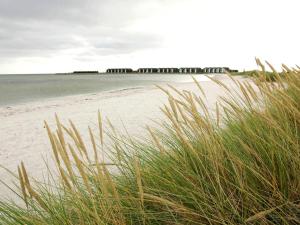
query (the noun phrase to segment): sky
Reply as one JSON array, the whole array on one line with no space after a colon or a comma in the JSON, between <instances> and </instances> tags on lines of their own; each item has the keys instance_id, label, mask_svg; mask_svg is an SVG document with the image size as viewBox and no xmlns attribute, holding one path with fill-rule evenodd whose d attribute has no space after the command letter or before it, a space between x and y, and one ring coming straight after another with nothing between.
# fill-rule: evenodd
<instances>
[{"instance_id":1,"label":"sky","mask_svg":"<svg viewBox=\"0 0 300 225\"><path fill-rule=\"evenodd\" d=\"M123 67L136 69L140 67L195 67L226 66L239 70L256 68L255 57L269 61L278 68L284 63L290 66L299 65L300 41L299 19L300 0L294 0L123 0L0 0L0 73L41 73L70 72L76 70L94 70L103 71L107 68Z\"/></svg>"}]
</instances>

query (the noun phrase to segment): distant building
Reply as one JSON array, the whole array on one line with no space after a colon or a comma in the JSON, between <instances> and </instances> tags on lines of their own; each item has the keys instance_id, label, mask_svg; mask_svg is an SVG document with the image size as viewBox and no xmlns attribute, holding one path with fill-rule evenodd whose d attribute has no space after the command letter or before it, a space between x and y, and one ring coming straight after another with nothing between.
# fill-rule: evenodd
<instances>
[{"instance_id":1,"label":"distant building","mask_svg":"<svg viewBox=\"0 0 300 225\"><path fill-rule=\"evenodd\" d=\"M136 71L139 73L145 74L146 72L146 74L159 73L171 73L169 74L179 73L179 69L177 68L140 68Z\"/></svg>"},{"instance_id":2,"label":"distant building","mask_svg":"<svg viewBox=\"0 0 300 225\"><path fill-rule=\"evenodd\" d=\"M180 68L179 71L180 73L187 74L198 74L202 73L202 69L200 68Z\"/></svg>"},{"instance_id":3,"label":"distant building","mask_svg":"<svg viewBox=\"0 0 300 225\"><path fill-rule=\"evenodd\" d=\"M225 73L230 71L231 70L227 67L207 67L203 69L203 73Z\"/></svg>"},{"instance_id":4,"label":"distant building","mask_svg":"<svg viewBox=\"0 0 300 225\"><path fill-rule=\"evenodd\" d=\"M148 73L146 74L153 73L158 73L158 69L156 68L140 68L136 71L139 73Z\"/></svg>"},{"instance_id":5,"label":"distant building","mask_svg":"<svg viewBox=\"0 0 300 225\"><path fill-rule=\"evenodd\" d=\"M169 74L179 73L179 69L177 68L158 68L158 73L171 73Z\"/></svg>"},{"instance_id":6,"label":"distant building","mask_svg":"<svg viewBox=\"0 0 300 225\"><path fill-rule=\"evenodd\" d=\"M129 68L114 68L112 69L107 69L106 73L123 74L130 73L133 73L133 70Z\"/></svg>"},{"instance_id":7,"label":"distant building","mask_svg":"<svg viewBox=\"0 0 300 225\"><path fill-rule=\"evenodd\" d=\"M195 74L212 73L214 74L219 73L234 72L238 72L238 70L231 70L230 68L226 67L206 67L203 69L199 67L185 67L181 68L140 68L136 71L135 71L130 68L115 68L107 69L106 73L111 74L126 74L130 73L149 74L174 74L178 73L183 74ZM98 71L76 71L73 73L98 73Z\"/></svg>"}]
</instances>

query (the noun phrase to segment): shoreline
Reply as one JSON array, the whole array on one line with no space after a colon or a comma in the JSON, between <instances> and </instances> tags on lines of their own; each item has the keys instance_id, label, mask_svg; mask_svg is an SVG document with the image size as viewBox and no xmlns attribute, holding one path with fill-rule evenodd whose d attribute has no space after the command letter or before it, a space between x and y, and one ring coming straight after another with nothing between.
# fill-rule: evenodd
<instances>
[{"instance_id":1,"label":"shoreline","mask_svg":"<svg viewBox=\"0 0 300 225\"><path fill-rule=\"evenodd\" d=\"M140 87L123 88L106 91L92 92L88 93L68 95L57 97L49 97L41 99L37 99L30 101L21 102L17 103L13 103L5 105L0 105L0 117L6 110L10 110L15 108L30 107L39 105L44 103L47 102L47 104L60 102L68 100L86 98L93 96L105 95L105 94L109 95L115 93L120 93L124 91L136 90L149 88L151 86L138 86Z\"/></svg>"},{"instance_id":2,"label":"shoreline","mask_svg":"<svg viewBox=\"0 0 300 225\"><path fill-rule=\"evenodd\" d=\"M154 86L155 85L154 81L157 81L158 84L172 83L176 84L177 83L185 83L192 82L192 76L187 76L180 80L174 80L173 82L171 78L160 77L150 76L145 76L148 77L145 81L137 79L136 82L128 83L131 80L125 80L124 84L112 86L104 87L103 85L106 81L105 79L103 84L100 83L100 87L95 88L95 86L90 89L80 89L80 87L77 91L65 92L66 91L61 92L57 92L50 91L49 94L45 95L42 93L35 93L33 96L30 92L29 95L24 94L19 96L19 98L15 98L10 100L0 99L0 110L3 110L3 108L9 108L21 105L31 104L37 102L53 100L74 96L94 94L103 93L108 93L111 91L122 91L127 89L138 88L146 88L150 86ZM198 75L194 77L201 82L209 79L206 77L216 76L211 74L209 75ZM119 78L125 76L120 74L120 75L117 74L112 76L113 77L117 78L116 82L119 82ZM61 88L71 88L67 86ZM10 91L8 91L8 95L11 95ZM105 76L108 78L111 78L111 76ZM88 79L91 77L89 74ZM49 74L52 76L55 74ZM33 88L39 88L38 86ZM155 80L151 79L155 78ZM223 75L218 75L219 76Z\"/></svg>"}]
</instances>

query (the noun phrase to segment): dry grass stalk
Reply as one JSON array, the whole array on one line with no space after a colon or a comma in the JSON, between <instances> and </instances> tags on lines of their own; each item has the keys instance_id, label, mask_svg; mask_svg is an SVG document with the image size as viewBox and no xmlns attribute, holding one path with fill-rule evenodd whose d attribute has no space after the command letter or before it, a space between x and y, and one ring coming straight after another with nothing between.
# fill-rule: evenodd
<instances>
[{"instance_id":1,"label":"dry grass stalk","mask_svg":"<svg viewBox=\"0 0 300 225\"><path fill-rule=\"evenodd\" d=\"M180 115L183 120L183 124L184 122L186 125L187 121L187 117L183 111L182 107L181 106L178 102L179 101L175 100L175 104L177 109L178 109Z\"/></svg>"},{"instance_id":2,"label":"dry grass stalk","mask_svg":"<svg viewBox=\"0 0 300 225\"><path fill-rule=\"evenodd\" d=\"M173 97L169 97L168 101L169 99L169 105L171 106L172 112L174 116L178 123L179 119L177 109L175 105L175 101Z\"/></svg>"},{"instance_id":3,"label":"dry grass stalk","mask_svg":"<svg viewBox=\"0 0 300 225\"><path fill-rule=\"evenodd\" d=\"M269 214L273 212L278 208L276 207L273 208L259 212L245 220L246 223L248 223L263 219L264 218Z\"/></svg>"},{"instance_id":4,"label":"dry grass stalk","mask_svg":"<svg viewBox=\"0 0 300 225\"><path fill-rule=\"evenodd\" d=\"M143 216L143 224L145 224L144 204L144 192L142 182L142 178L140 167L140 163L139 159L136 154L134 157L134 164L136 176L136 183L137 181L138 190L140 201L139 200L140 204L139 205L140 211Z\"/></svg>"},{"instance_id":5,"label":"dry grass stalk","mask_svg":"<svg viewBox=\"0 0 300 225\"><path fill-rule=\"evenodd\" d=\"M192 78L194 82L197 86L201 94L205 97L206 97L206 95L203 89L200 84L193 75Z\"/></svg>"},{"instance_id":6,"label":"dry grass stalk","mask_svg":"<svg viewBox=\"0 0 300 225\"><path fill-rule=\"evenodd\" d=\"M53 136L53 141L54 139L57 147L58 145L58 148L57 149L60 156L64 163L64 165L66 168L73 183L75 182L73 178L75 177L74 170L73 172L71 160L67 151L67 149L62 147L60 143L59 145L59 140L54 134Z\"/></svg>"},{"instance_id":7,"label":"dry grass stalk","mask_svg":"<svg viewBox=\"0 0 300 225\"><path fill-rule=\"evenodd\" d=\"M52 148L53 154L54 152L55 159L57 164L60 164L60 162L56 146L55 142L53 138L53 135L49 127L47 122L45 121L44 120L44 124L46 128L48 135Z\"/></svg>"},{"instance_id":8,"label":"dry grass stalk","mask_svg":"<svg viewBox=\"0 0 300 225\"><path fill-rule=\"evenodd\" d=\"M166 85L177 94L178 94L179 97L184 98L185 97L183 93L173 86L171 85Z\"/></svg>"},{"instance_id":9,"label":"dry grass stalk","mask_svg":"<svg viewBox=\"0 0 300 225\"><path fill-rule=\"evenodd\" d=\"M171 97L172 96L169 91L158 85L155 86L162 91L169 97Z\"/></svg>"},{"instance_id":10,"label":"dry grass stalk","mask_svg":"<svg viewBox=\"0 0 300 225\"><path fill-rule=\"evenodd\" d=\"M68 146L73 158L75 161L76 166L82 178L84 183L87 188L87 189L90 194L92 193L92 189L89 183L88 176L85 171L84 168L84 166L82 162L77 155L74 150L72 146L69 144Z\"/></svg>"},{"instance_id":11,"label":"dry grass stalk","mask_svg":"<svg viewBox=\"0 0 300 225\"><path fill-rule=\"evenodd\" d=\"M180 214L191 215L199 218L200 216L198 213L194 212L182 205L171 201L164 198L153 195L152 194L144 193L144 196L147 201L150 201L158 203L171 208L176 211L176 212Z\"/></svg>"},{"instance_id":12,"label":"dry grass stalk","mask_svg":"<svg viewBox=\"0 0 300 225\"><path fill-rule=\"evenodd\" d=\"M148 130L155 144L159 150L161 154L164 154L165 152L165 150L159 141L157 137L154 133L149 126L147 126L147 130Z\"/></svg>"},{"instance_id":13,"label":"dry grass stalk","mask_svg":"<svg viewBox=\"0 0 300 225\"><path fill-rule=\"evenodd\" d=\"M110 187L112 191L113 198L116 202L117 203L111 206L114 208L115 208L115 213L116 213L113 217L113 218L117 218L116 221L118 222L114 224L121 224L125 225L126 224L125 219L122 213L121 202L119 194L117 190L116 185L113 180L110 174L105 165L102 165L103 173L104 171L105 178L107 181L107 187Z\"/></svg>"},{"instance_id":14,"label":"dry grass stalk","mask_svg":"<svg viewBox=\"0 0 300 225\"><path fill-rule=\"evenodd\" d=\"M88 161L90 162L90 160L87 152L86 147L83 141L79 132L76 127L71 120L69 121L74 132L76 136L77 140L76 145L78 145L78 149L81 149L85 156Z\"/></svg>"},{"instance_id":15,"label":"dry grass stalk","mask_svg":"<svg viewBox=\"0 0 300 225\"><path fill-rule=\"evenodd\" d=\"M219 106L218 102L216 102L216 122L218 129L220 127L220 123L221 117Z\"/></svg>"},{"instance_id":16,"label":"dry grass stalk","mask_svg":"<svg viewBox=\"0 0 300 225\"><path fill-rule=\"evenodd\" d=\"M21 171L20 167L18 165L18 171L20 186L21 186L21 190L23 195L24 201L27 207L28 207L28 199L27 201L28 196L25 188L24 178Z\"/></svg>"},{"instance_id":17,"label":"dry grass stalk","mask_svg":"<svg viewBox=\"0 0 300 225\"><path fill-rule=\"evenodd\" d=\"M141 210L144 206L144 193L142 185L141 173L140 168L140 162L137 156L135 154L134 159L134 163L136 175L136 179L139 192L140 199L141 205Z\"/></svg>"},{"instance_id":18,"label":"dry grass stalk","mask_svg":"<svg viewBox=\"0 0 300 225\"><path fill-rule=\"evenodd\" d=\"M95 164L99 163L98 152L97 153L97 148L94 136L92 132L90 127L88 127L90 136L90 140L91 140L94 153Z\"/></svg>"},{"instance_id":19,"label":"dry grass stalk","mask_svg":"<svg viewBox=\"0 0 300 225\"><path fill-rule=\"evenodd\" d=\"M102 119L100 111L98 111L98 123L99 133L101 146L103 146L104 142L103 141L103 128Z\"/></svg>"},{"instance_id":20,"label":"dry grass stalk","mask_svg":"<svg viewBox=\"0 0 300 225\"><path fill-rule=\"evenodd\" d=\"M73 130L74 129L69 128L71 129L69 129L64 126L62 126L65 131L71 138L74 142L77 150L78 150L79 153L82 158L84 155L84 154L81 148L79 141L76 136L76 135Z\"/></svg>"},{"instance_id":21,"label":"dry grass stalk","mask_svg":"<svg viewBox=\"0 0 300 225\"><path fill-rule=\"evenodd\" d=\"M23 190L24 194L25 192L24 198L24 200L26 195L26 201L28 204L26 190L28 191L30 198L34 198L42 208L46 211L48 211L48 209L46 205L42 199L37 192L35 192L31 186L28 176L28 175L23 162L21 162L21 169L19 169L20 175L20 177L22 178Z\"/></svg>"},{"instance_id":22,"label":"dry grass stalk","mask_svg":"<svg viewBox=\"0 0 300 225\"><path fill-rule=\"evenodd\" d=\"M211 77L207 77L219 86L219 87L223 87L228 93L231 93L231 89L225 84L221 81L220 82L217 78Z\"/></svg>"},{"instance_id":23,"label":"dry grass stalk","mask_svg":"<svg viewBox=\"0 0 300 225\"><path fill-rule=\"evenodd\" d=\"M63 129L59 119L56 113L55 116L55 117L58 130L57 132L61 145L62 146L65 151L66 149L66 144L65 139L63 133Z\"/></svg>"}]
</instances>

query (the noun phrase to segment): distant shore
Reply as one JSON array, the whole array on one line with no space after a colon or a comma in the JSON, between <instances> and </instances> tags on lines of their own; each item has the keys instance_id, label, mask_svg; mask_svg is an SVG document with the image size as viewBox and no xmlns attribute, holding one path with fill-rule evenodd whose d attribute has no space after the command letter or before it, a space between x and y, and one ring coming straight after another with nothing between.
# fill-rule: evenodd
<instances>
[{"instance_id":1,"label":"distant shore","mask_svg":"<svg viewBox=\"0 0 300 225\"><path fill-rule=\"evenodd\" d=\"M207 74L211 73L216 74L220 74L228 72L231 73L236 73L240 71L233 69L228 68L230 67L207 67L203 68L197 67L183 67L179 68L175 67L169 68L149 67L151 68L140 68L136 70L135 70L131 68L110 68L105 71L107 72L103 72L101 73L98 71L76 71L69 73L58 73L56 74L66 75L95 74L148 74Z\"/></svg>"}]
</instances>

